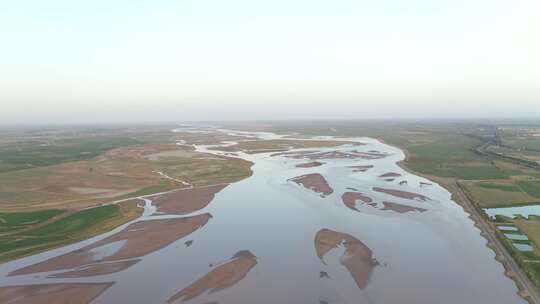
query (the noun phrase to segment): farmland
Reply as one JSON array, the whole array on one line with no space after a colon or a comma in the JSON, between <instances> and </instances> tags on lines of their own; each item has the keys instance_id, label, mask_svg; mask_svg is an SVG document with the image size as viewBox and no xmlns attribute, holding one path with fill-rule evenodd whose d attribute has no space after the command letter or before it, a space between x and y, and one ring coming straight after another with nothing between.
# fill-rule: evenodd
<instances>
[{"instance_id":1,"label":"farmland","mask_svg":"<svg viewBox=\"0 0 540 304\"><path fill-rule=\"evenodd\" d=\"M61 128L47 131L9 130L0 145L0 261L7 260L61 246L102 233L140 216L143 209L139 206L142 201L129 199L193 185L195 187L216 184L229 183L243 179L251 174L251 163L243 160L195 152L190 145L175 145L181 135L171 133L169 128L162 126L153 128L116 127L108 129L81 129L75 132L68 128ZM200 135L190 136L184 141L219 142L223 138ZM109 205L118 201L122 203Z\"/></svg>"}]
</instances>

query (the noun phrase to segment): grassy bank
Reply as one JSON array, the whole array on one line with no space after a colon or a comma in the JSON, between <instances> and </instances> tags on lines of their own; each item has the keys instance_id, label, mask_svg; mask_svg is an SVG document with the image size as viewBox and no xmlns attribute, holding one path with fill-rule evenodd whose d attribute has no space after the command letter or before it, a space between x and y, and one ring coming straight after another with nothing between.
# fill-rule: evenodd
<instances>
[{"instance_id":1,"label":"grassy bank","mask_svg":"<svg viewBox=\"0 0 540 304\"><path fill-rule=\"evenodd\" d=\"M4 213L0 213L0 234L8 232L12 232L30 227L33 225L39 224L48 220L65 212L64 210L56 210L46 210L31 212Z\"/></svg>"},{"instance_id":2,"label":"grassy bank","mask_svg":"<svg viewBox=\"0 0 540 304\"><path fill-rule=\"evenodd\" d=\"M143 209L137 206L138 202L134 200L132 201L127 201L117 205L107 205L79 211L68 215L62 218L42 226L35 224L36 228L25 229L23 232L6 235L0 237L0 262L2 262L45 251L92 237L111 230L120 225L130 221L141 215ZM30 219L33 221L43 221L45 214L53 214L57 212L52 210L48 211L35 212L31 215L19 213L5 214L3 215L9 218L21 218Z\"/></svg>"}]
</instances>

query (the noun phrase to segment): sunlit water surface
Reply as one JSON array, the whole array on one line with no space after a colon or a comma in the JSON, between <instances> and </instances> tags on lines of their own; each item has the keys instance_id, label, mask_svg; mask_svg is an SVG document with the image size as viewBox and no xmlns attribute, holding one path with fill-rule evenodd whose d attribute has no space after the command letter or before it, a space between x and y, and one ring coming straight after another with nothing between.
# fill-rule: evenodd
<instances>
[{"instance_id":1,"label":"sunlit water surface","mask_svg":"<svg viewBox=\"0 0 540 304\"><path fill-rule=\"evenodd\" d=\"M206 208L185 216L153 215L155 210L148 199L145 213L139 221L147 221L209 213L213 216L206 225L164 247L139 257L140 261L126 269L108 274L75 278L51 278L46 276L68 270L7 276L12 271L76 250L124 230L126 225L93 239L1 265L0 282L1 286L61 283L115 282L95 299L94 303L163 303L232 257L237 252L247 250L256 256L256 265L237 281L213 292L206 291L186 302L231 304L254 303L383 303L387 304L456 303L526 303L517 296L515 283L504 276L503 266L494 259L494 252L486 247L486 241L461 207L452 201L448 192L433 182L406 172L396 164L405 158L402 151L373 139L356 138L351 139L368 145L321 149L317 151L377 151L387 153L387 157L379 159L322 159L323 166L297 169L296 164L309 162L266 153L251 155L239 153L238 157L254 162L253 175L222 190ZM323 261L317 256L315 237L323 228L353 236L370 249L376 262L365 286L360 287L342 262L346 257L342 244L325 255ZM332 188L334 193L324 197L289 180L308 173L320 173ZM340 197L352 188L373 199L374 205L357 202L356 211L346 207ZM375 187L418 193L428 197L427 201L405 199L373 191ZM382 208L383 201L420 208L426 211L400 213ZM119 242L99 249L99 259L114 254L123 243ZM379 176L390 172L402 174L391 182ZM349 166L374 166L365 172L355 172ZM262 138L269 139L278 137L270 133L258 133ZM217 152L198 147L200 151Z\"/></svg>"}]
</instances>

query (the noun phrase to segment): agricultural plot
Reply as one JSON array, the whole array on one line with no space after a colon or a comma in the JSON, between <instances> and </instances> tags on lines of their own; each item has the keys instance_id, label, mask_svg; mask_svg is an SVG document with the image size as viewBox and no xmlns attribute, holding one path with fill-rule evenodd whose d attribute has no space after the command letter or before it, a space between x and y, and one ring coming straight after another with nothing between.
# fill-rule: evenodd
<instances>
[{"instance_id":1,"label":"agricultural plot","mask_svg":"<svg viewBox=\"0 0 540 304\"><path fill-rule=\"evenodd\" d=\"M497 181L492 181L488 182L484 181L462 181L461 183L468 192L473 200L477 203L479 207L484 208L504 207L509 206L522 205L540 202L540 200L530 195L519 187L513 180L499 180Z\"/></svg>"}]
</instances>

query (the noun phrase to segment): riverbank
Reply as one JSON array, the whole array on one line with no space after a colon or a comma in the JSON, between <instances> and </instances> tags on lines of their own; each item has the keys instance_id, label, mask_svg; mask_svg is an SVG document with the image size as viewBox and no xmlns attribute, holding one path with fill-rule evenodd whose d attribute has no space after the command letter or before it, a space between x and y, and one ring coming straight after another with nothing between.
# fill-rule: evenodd
<instances>
[{"instance_id":1,"label":"riverbank","mask_svg":"<svg viewBox=\"0 0 540 304\"><path fill-rule=\"evenodd\" d=\"M483 211L470 200L460 187L456 179L443 178L435 176L427 175L415 171L407 167L407 161L410 156L409 152L404 148L395 147L402 150L405 156L403 160L397 163L399 167L408 172L425 178L437 182L452 194L452 199L461 206L480 231L482 236L486 239L486 246L492 249L495 254L495 259L501 263L505 269L505 275L514 281L519 290L519 295L530 303L535 304L540 303L540 297L538 294L538 290L519 266L510 253L506 249L503 244L499 241L495 227L485 217Z\"/></svg>"}]
</instances>

